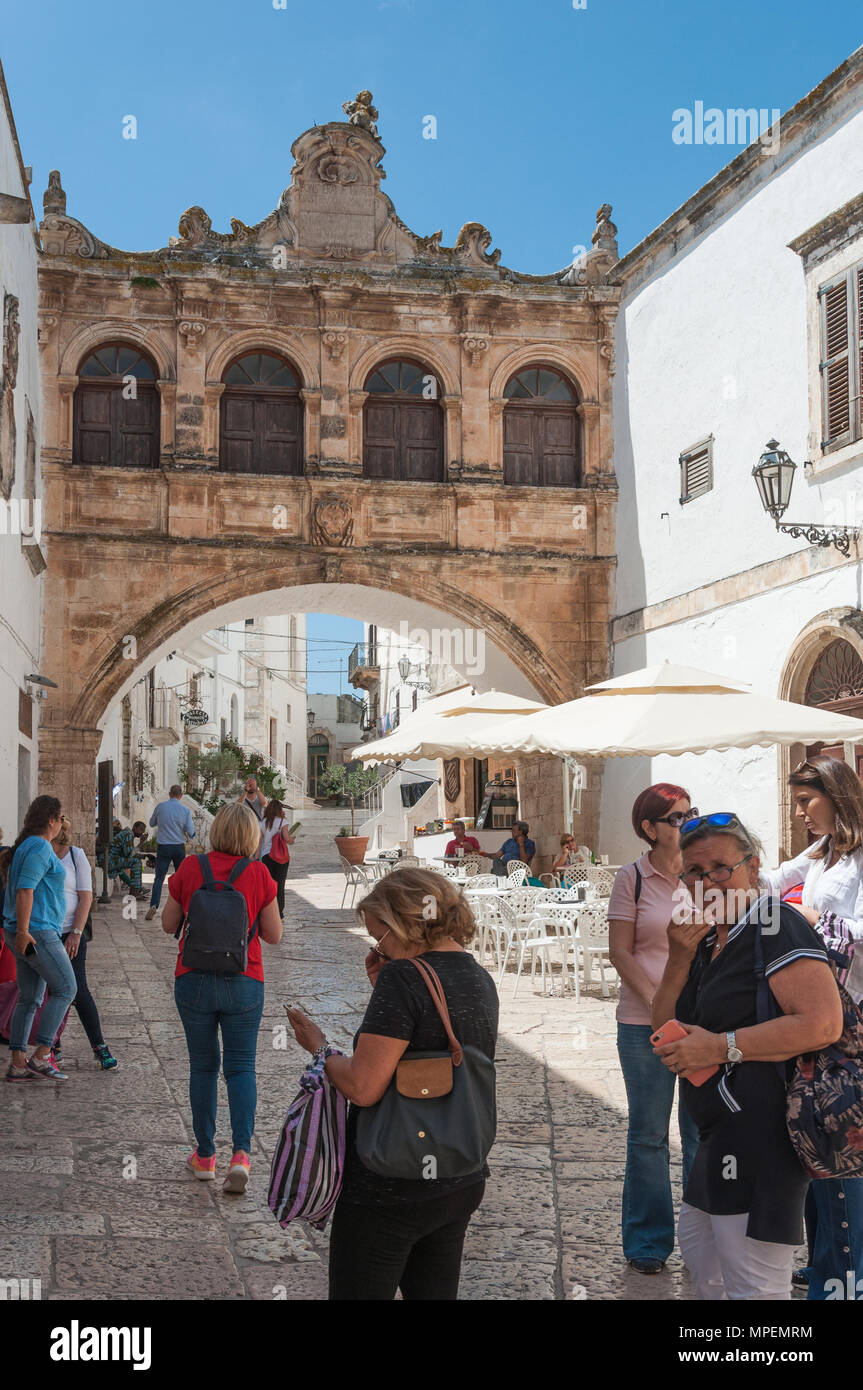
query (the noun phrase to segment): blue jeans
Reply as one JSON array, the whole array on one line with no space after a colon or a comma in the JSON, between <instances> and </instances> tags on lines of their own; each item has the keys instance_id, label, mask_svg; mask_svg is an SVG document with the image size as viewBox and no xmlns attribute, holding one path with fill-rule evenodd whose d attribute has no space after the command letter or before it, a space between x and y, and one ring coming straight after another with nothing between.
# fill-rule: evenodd
<instances>
[{"instance_id":1,"label":"blue jeans","mask_svg":"<svg viewBox=\"0 0 863 1390\"><path fill-rule=\"evenodd\" d=\"M809 1300L822 1301L832 1294L833 1299L863 1298L863 1177L814 1180L810 1185L807 1199L815 1213L813 1246L807 1296ZM853 1271L853 1280L848 1279L848 1271ZM857 1290L849 1294L851 1285ZM830 1287L830 1280L839 1281Z\"/></svg>"},{"instance_id":2,"label":"blue jeans","mask_svg":"<svg viewBox=\"0 0 863 1390\"><path fill-rule=\"evenodd\" d=\"M674 1217L669 1168L669 1125L673 1106L676 1079L653 1052L650 1041L653 1030L650 1026L618 1023L618 1051L627 1093L629 1119L622 1213L623 1248L626 1259L667 1259L674 1247ZM683 1103L678 1101L678 1122L683 1151L683 1176L685 1187L698 1143L697 1130Z\"/></svg>"},{"instance_id":3,"label":"blue jeans","mask_svg":"<svg viewBox=\"0 0 863 1390\"><path fill-rule=\"evenodd\" d=\"M44 997L46 988L51 992L40 1019L36 1044L53 1046L56 1034L70 1005L75 998L77 986L73 967L59 934L49 930L31 932L36 948L35 953L25 957L15 947L16 933L5 929L5 944L15 957L18 997L10 1026L10 1050L21 1053L27 1050L34 1017Z\"/></svg>"},{"instance_id":4,"label":"blue jeans","mask_svg":"<svg viewBox=\"0 0 863 1390\"><path fill-rule=\"evenodd\" d=\"M175 1000L185 1032L190 1062L189 1092L193 1126L199 1157L211 1157L215 1152L218 1077L220 1064L219 1028L221 1032L224 1054L224 1073L227 1089L234 1150L250 1151L257 1097L255 1066L257 1038L263 1009L264 982L240 975L229 976L193 971L175 978Z\"/></svg>"},{"instance_id":5,"label":"blue jeans","mask_svg":"<svg viewBox=\"0 0 863 1390\"><path fill-rule=\"evenodd\" d=\"M151 895L150 906L158 908L160 901L163 884L169 868L172 864L175 870L179 869L185 856L185 844L169 845L157 845L155 875Z\"/></svg>"}]
</instances>

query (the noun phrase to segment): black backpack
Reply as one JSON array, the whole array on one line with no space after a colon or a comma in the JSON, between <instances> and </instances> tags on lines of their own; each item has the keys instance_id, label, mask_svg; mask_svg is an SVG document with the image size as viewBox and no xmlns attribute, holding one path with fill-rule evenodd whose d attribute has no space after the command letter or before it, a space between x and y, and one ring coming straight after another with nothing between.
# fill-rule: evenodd
<instances>
[{"instance_id":1,"label":"black backpack","mask_svg":"<svg viewBox=\"0 0 863 1390\"><path fill-rule=\"evenodd\" d=\"M233 866L227 881L215 880L207 854L196 855L201 871L203 884L191 896L185 923L182 963L187 969L223 975L244 974L248 964L248 946L257 925L257 919L250 930L246 900L243 895L233 884L251 862L249 858L242 858Z\"/></svg>"}]
</instances>

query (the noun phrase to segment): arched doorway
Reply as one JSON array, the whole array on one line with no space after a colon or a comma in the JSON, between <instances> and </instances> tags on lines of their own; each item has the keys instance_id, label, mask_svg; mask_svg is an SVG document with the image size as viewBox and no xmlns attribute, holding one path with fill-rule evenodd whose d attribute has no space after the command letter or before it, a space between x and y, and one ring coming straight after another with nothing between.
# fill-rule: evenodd
<instances>
[{"instance_id":1,"label":"arched doorway","mask_svg":"<svg viewBox=\"0 0 863 1390\"><path fill-rule=\"evenodd\" d=\"M843 713L855 718L863 718L863 614L854 609L839 609L817 616L799 635L790 652L780 681L779 697L803 704ZM859 745L814 743L810 745L796 744L780 749L778 758L779 794L780 859L792 857L806 850L809 840L801 819L794 815L795 807L788 780L791 771L805 758L820 751L846 761L863 777L863 749Z\"/></svg>"},{"instance_id":2,"label":"arched doorway","mask_svg":"<svg viewBox=\"0 0 863 1390\"><path fill-rule=\"evenodd\" d=\"M440 402L441 390L436 376L418 362L400 359L382 363L370 374L365 384L368 395L363 412L363 473L365 477L432 482L443 482L443 422Z\"/></svg>"},{"instance_id":3,"label":"arched doorway","mask_svg":"<svg viewBox=\"0 0 863 1390\"><path fill-rule=\"evenodd\" d=\"M160 402L156 387L157 373L153 361L136 347L123 343L109 342L95 349L80 366L74 395L72 460L74 464L108 467L152 468L159 462Z\"/></svg>"},{"instance_id":4,"label":"arched doorway","mask_svg":"<svg viewBox=\"0 0 863 1390\"><path fill-rule=\"evenodd\" d=\"M271 352L246 353L232 362L223 375L224 390L220 403L219 465L222 470L236 473L298 475L303 474L303 422L299 380L287 361Z\"/></svg>"},{"instance_id":5,"label":"arched doorway","mask_svg":"<svg viewBox=\"0 0 863 1390\"><path fill-rule=\"evenodd\" d=\"M316 733L309 740L307 746L307 761L308 771L307 788L309 796L313 799L324 794L321 783L329 762L329 742L326 736L320 733Z\"/></svg>"}]
</instances>

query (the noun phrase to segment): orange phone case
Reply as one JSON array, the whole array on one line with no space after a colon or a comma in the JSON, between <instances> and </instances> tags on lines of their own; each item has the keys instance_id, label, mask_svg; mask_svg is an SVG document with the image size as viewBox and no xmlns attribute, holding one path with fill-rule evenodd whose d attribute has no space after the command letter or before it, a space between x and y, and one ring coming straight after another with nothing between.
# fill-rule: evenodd
<instances>
[{"instance_id":1,"label":"orange phone case","mask_svg":"<svg viewBox=\"0 0 863 1390\"><path fill-rule=\"evenodd\" d=\"M676 1019L671 1019L652 1035L651 1042L655 1045L676 1041L687 1037L686 1031ZM695 1086L700 1086L719 1070L718 1064L692 1072L686 1079Z\"/></svg>"}]
</instances>

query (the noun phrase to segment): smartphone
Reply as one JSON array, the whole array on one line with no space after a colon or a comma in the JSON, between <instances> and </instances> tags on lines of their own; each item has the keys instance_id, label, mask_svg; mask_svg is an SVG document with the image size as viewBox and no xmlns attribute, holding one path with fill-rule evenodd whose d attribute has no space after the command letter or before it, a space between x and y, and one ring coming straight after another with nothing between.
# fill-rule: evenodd
<instances>
[{"instance_id":1,"label":"smartphone","mask_svg":"<svg viewBox=\"0 0 863 1390\"><path fill-rule=\"evenodd\" d=\"M35 944L31 941L25 949L24 954L26 958L35 954L36 954L36 949Z\"/></svg>"},{"instance_id":2,"label":"smartphone","mask_svg":"<svg viewBox=\"0 0 863 1390\"><path fill-rule=\"evenodd\" d=\"M652 1045L659 1045L683 1039L687 1036L686 1031L676 1019L671 1019L651 1036ZM720 1069L718 1065L693 1071L686 1079L694 1085L699 1086L703 1084Z\"/></svg>"},{"instance_id":3,"label":"smartphone","mask_svg":"<svg viewBox=\"0 0 863 1390\"><path fill-rule=\"evenodd\" d=\"M288 833L293 836L301 827L302 823L301 821L297 821L290 827Z\"/></svg>"}]
</instances>

